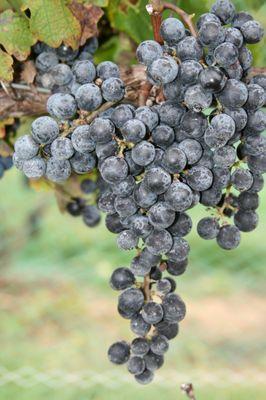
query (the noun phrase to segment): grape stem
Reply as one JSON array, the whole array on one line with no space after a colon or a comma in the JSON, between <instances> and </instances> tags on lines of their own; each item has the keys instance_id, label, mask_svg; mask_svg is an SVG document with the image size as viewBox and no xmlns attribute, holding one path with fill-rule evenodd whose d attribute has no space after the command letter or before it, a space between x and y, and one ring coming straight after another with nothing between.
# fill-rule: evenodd
<instances>
[{"instance_id":1,"label":"grape stem","mask_svg":"<svg viewBox=\"0 0 266 400\"><path fill-rule=\"evenodd\" d=\"M99 108L95 111L90 114L86 119L86 121L88 124L92 122L95 118L97 118L99 114L107 110L112 107L112 106L116 104L116 102L106 102Z\"/></svg>"},{"instance_id":2,"label":"grape stem","mask_svg":"<svg viewBox=\"0 0 266 400\"><path fill-rule=\"evenodd\" d=\"M144 278L143 286L143 290L146 302L147 301L149 301L151 296L150 295L150 285L151 281L150 276L148 273Z\"/></svg>"},{"instance_id":3,"label":"grape stem","mask_svg":"<svg viewBox=\"0 0 266 400\"><path fill-rule=\"evenodd\" d=\"M197 37L197 33L196 29L192 20L193 20L194 14L190 15L188 14L182 9L175 5L171 3L166 3L168 2L164 3L163 4L163 10L169 10L173 11L181 17L189 29L192 35L192 36Z\"/></svg>"},{"instance_id":4,"label":"grape stem","mask_svg":"<svg viewBox=\"0 0 266 400\"><path fill-rule=\"evenodd\" d=\"M185 394L186 394L188 398L192 400L196 400L196 397L195 397L193 385L190 383L185 383L187 384L182 384L181 387L181 391Z\"/></svg>"}]
</instances>

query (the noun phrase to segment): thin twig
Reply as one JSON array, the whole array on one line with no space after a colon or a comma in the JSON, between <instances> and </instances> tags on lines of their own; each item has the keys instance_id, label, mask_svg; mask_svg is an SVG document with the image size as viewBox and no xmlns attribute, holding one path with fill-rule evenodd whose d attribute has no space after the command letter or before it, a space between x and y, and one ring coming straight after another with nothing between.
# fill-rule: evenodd
<instances>
[{"instance_id":1,"label":"thin twig","mask_svg":"<svg viewBox=\"0 0 266 400\"><path fill-rule=\"evenodd\" d=\"M142 83L139 92L139 102L138 100L139 106L145 106L150 93L150 91L152 88L152 84L149 82L147 81Z\"/></svg>"},{"instance_id":2,"label":"thin twig","mask_svg":"<svg viewBox=\"0 0 266 400\"><path fill-rule=\"evenodd\" d=\"M10 84L6 84L7 87L10 87L16 90L20 90L31 91L33 90L33 86L25 85L27 84L16 83L12 83ZM40 93L43 93L48 94L52 92L48 89L42 88L43 87L38 87L34 86L34 90L35 90Z\"/></svg>"},{"instance_id":3,"label":"thin twig","mask_svg":"<svg viewBox=\"0 0 266 400\"><path fill-rule=\"evenodd\" d=\"M101 113L108 110L109 109L114 105L117 103L115 102L108 102L106 103L105 103L97 110L93 112L86 118L86 122L89 123L91 123L94 119L98 117L100 113Z\"/></svg>"},{"instance_id":4,"label":"thin twig","mask_svg":"<svg viewBox=\"0 0 266 400\"><path fill-rule=\"evenodd\" d=\"M181 387L181 391L185 394L186 394L188 398L192 400L196 400L196 397L195 397L193 385L190 383L185 383L187 384L182 384Z\"/></svg>"},{"instance_id":5,"label":"thin twig","mask_svg":"<svg viewBox=\"0 0 266 400\"><path fill-rule=\"evenodd\" d=\"M185 12L184 10L173 4L169 3L165 2L167 3L163 3L163 9L166 10L171 10L178 14L183 20L189 29L192 35L192 36L197 37L197 32L192 20L194 16L194 14L190 15Z\"/></svg>"}]
</instances>

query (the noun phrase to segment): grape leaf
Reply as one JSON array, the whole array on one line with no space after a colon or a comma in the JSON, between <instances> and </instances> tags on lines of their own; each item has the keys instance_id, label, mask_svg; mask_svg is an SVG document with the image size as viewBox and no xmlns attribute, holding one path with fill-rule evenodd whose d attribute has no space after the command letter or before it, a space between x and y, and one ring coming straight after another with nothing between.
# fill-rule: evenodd
<instances>
[{"instance_id":1,"label":"grape leaf","mask_svg":"<svg viewBox=\"0 0 266 400\"><path fill-rule=\"evenodd\" d=\"M30 53L31 47L36 41L29 29L28 19L11 10L7 10L0 14L0 42L8 53L14 55L19 61L25 60Z\"/></svg>"},{"instance_id":2,"label":"grape leaf","mask_svg":"<svg viewBox=\"0 0 266 400\"><path fill-rule=\"evenodd\" d=\"M46 43L52 47L58 47L63 42L67 45L77 49L81 33L81 27L79 22L71 12L64 0L25 0L25 5L29 8L31 13L30 24L30 29L37 39Z\"/></svg>"},{"instance_id":3,"label":"grape leaf","mask_svg":"<svg viewBox=\"0 0 266 400\"><path fill-rule=\"evenodd\" d=\"M79 20L81 27L80 45L84 45L88 39L98 34L97 28L97 24L99 20L103 15L103 11L99 7L92 5L86 5L80 4L73 0L69 6L71 10L75 17Z\"/></svg>"},{"instance_id":4,"label":"grape leaf","mask_svg":"<svg viewBox=\"0 0 266 400\"><path fill-rule=\"evenodd\" d=\"M92 4L99 7L107 7L109 3L109 0L84 0L83 3L86 4Z\"/></svg>"},{"instance_id":5,"label":"grape leaf","mask_svg":"<svg viewBox=\"0 0 266 400\"><path fill-rule=\"evenodd\" d=\"M8 54L0 49L0 80L7 81L11 81L13 76L13 67L12 69L13 62L13 58Z\"/></svg>"},{"instance_id":6,"label":"grape leaf","mask_svg":"<svg viewBox=\"0 0 266 400\"><path fill-rule=\"evenodd\" d=\"M150 18L146 10L147 0L113 0L109 3L108 10L108 14L112 27L128 34L134 41L138 43L144 40L150 39L153 37L151 24L150 22Z\"/></svg>"}]
</instances>

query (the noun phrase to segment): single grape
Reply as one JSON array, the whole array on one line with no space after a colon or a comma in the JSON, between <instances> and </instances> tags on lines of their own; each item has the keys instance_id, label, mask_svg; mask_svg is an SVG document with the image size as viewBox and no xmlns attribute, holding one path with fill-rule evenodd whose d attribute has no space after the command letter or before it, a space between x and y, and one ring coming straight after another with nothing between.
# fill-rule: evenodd
<instances>
[{"instance_id":1,"label":"single grape","mask_svg":"<svg viewBox=\"0 0 266 400\"><path fill-rule=\"evenodd\" d=\"M158 369L163 365L164 361L164 360L163 356L154 354L152 351L148 351L150 352L144 356L144 358L147 370L152 371L152 372Z\"/></svg>"},{"instance_id":2,"label":"single grape","mask_svg":"<svg viewBox=\"0 0 266 400\"><path fill-rule=\"evenodd\" d=\"M212 21L208 22L205 22L201 27L198 34L200 43L205 47L214 48L220 44L223 43L225 37L225 33L220 23Z\"/></svg>"},{"instance_id":3,"label":"single grape","mask_svg":"<svg viewBox=\"0 0 266 400\"><path fill-rule=\"evenodd\" d=\"M187 183L193 190L202 191L209 189L211 187L213 180L213 176L212 171L207 168L203 166L193 166L192 168L188 170L187 179Z\"/></svg>"},{"instance_id":4,"label":"single grape","mask_svg":"<svg viewBox=\"0 0 266 400\"><path fill-rule=\"evenodd\" d=\"M160 33L165 42L170 45L174 45L178 43L185 35L185 28L182 22L180 21L176 18L167 18L161 23Z\"/></svg>"},{"instance_id":5,"label":"single grape","mask_svg":"<svg viewBox=\"0 0 266 400\"><path fill-rule=\"evenodd\" d=\"M130 325L132 332L140 336L146 336L150 330L151 326L151 325L144 321L144 320L141 314L138 314L132 318L130 324ZM148 349L147 352L149 350L149 346L148 345ZM132 350L133 352L133 349Z\"/></svg>"},{"instance_id":6,"label":"single grape","mask_svg":"<svg viewBox=\"0 0 266 400\"><path fill-rule=\"evenodd\" d=\"M132 286L135 282L135 278L133 273L128 268L120 267L122 268L117 268L112 274L110 280L110 284L113 290L124 290Z\"/></svg>"},{"instance_id":7,"label":"single grape","mask_svg":"<svg viewBox=\"0 0 266 400\"><path fill-rule=\"evenodd\" d=\"M101 217L99 211L97 207L92 205L86 205L83 209L82 215L83 219L83 222L89 227L94 227L98 225L100 221Z\"/></svg>"},{"instance_id":8,"label":"single grape","mask_svg":"<svg viewBox=\"0 0 266 400\"><path fill-rule=\"evenodd\" d=\"M219 228L219 223L217 219L213 217L205 217L200 220L197 226L197 231L200 237L206 240L208 240L216 238L219 232L220 226Z\"/></svg>"},{"instance_id":9,"label":"single grape","mask_svg":"<svg viewBox=\"0 0 266 400\"><path fill-rule=\"evenodd\" d=\"M167 228L171 225L172 225L175 219L175 212L169 208L165 202L158 202L152 206L149 210L147 216L148 214L148 219L151 225L158 229L162 229Z\"/></svg>"},{"instance_id":10,"label":"single grape","mask_svg":"<svg viewBox=\"0 0 266 400\"><path fill-rule=\"evenodd\" d=\"M239 230L243 232L250 232L256 228L258 224L259 220L258 214L253 210L239 210L234 216L234 223Z\"/></svg>"},{"instance_id":11,"label":"single grape","mask_svg":"<svg viewBox=\"0 0 266 400\"><path fill-rule=\"evenodd\" d=\"M155 156L155 149L153 145L149 142L143 140L134 146L132 150L132 158L135 163L142 166L146 166L148 165L154 160Z\"/></svg>"},{"instance_id":12,"label":"single grape","mask_svg":"<svg viewBox=\"0 0 266 400\"><path fill-rule=\"evenodd\" d=\"M238 58L238 50L236 46L233 43L229 42L224 42L215 48L214 53L214 57L216 62L222 67L228 67L236 62Z\"/></svg>"},{"instance_id":13,"label":"single grape","mask_svg":"<svg viewBox=\"0 0 266 400\"><path fill-rule=\"evenodd\" d=\"M142 121L147 127L150 132L158 125L159 121L158 114L150 109L149 107L145 106L144 106L136 109L135 114L135 118L138 120Z\"/></svg>"},{"instance_id":14,"label":"single grape","mask_svg":"<svg viewBox=\"0 0 266 400\"><path fill-rule=\"evenodd\" d=\"M177 294L173 293L169 293L163 298L162 305L164 312L164 320L165 320L171 323L176 322L183 320L186 314L186 307L184 302L183 301Z\"/></svg>"},{"instance_id":15,"label":"single grape","mask_svg":"<svg viewBox=\"0 0 266 400\"><path fill-rule=\"evenodd\" d=\"M75 95L76 100L80 109L87 111L93 111L100 107L103 101L101 92L100 88L96 85L92 83L88 83L81 86L80 87L77 91Z\"/></svg>"},{"instance_id":16,"label":"single grape","mask_svg":"<svg viewBox=\"0 0 266 400\"><path fill-rule=\"evenodd\" d=\"M141 64L145 64L147 66L157 59L163 56L163 50L161 45L155 41L151 40L148 40L143 42L139 45L137 49L136 54L138 60Z\"/></svg>"},{"instance_id":17,"label":"single grape","mask_svg":"<svg viewBox=\"0 0 266 400\"><path fill-rule=\"evenodd\" d=\"M129 119L129 120L125 122L123 126L121 128L121 132L125 140L129 142L136 143L137 143L144 139L144 138L146 134L146 128L143 122L137 119Z\"/></svg>"},{"instance_id":18,"label":"single grape","mask_svg":"<svg viewBox=\"0 0 266 400\"><path fill-rule=\"evenodd\" d=\"M168 339L165 336L161 335L155 335L157 336L153 336L151 342L151 350L154 354L161 355L162 355L168 351L169 347Z\"/></svg>"},{"instance_id":19,"label":"single grape","mask_svg":"<svg viewBox=\"0 0 266 400\"><path fill-rule=\"evenodd\" d=\"M111 362L115 364L121 365L127 362L130 356L130 346L124 341L120 341L122 342L117 342L111 345L108 351L108 357Z\"/></svg>"},{"instance_id":20,"label":"single grape","mask_svg":"<svg viewBox=\"0 0 266 400\"><path fill-rule=\"evenodd\" d=\"M47 160L46 174L47 178L53 182L59 183L63 182L69 178L71 174L71 166L69 161L67 160L60 160L54 157L52 157Z\"/></svg>"},{"instance_id":21,"label":"single grape","mask_svg":"<svg viewBox=\"0 0 266 400\"><path fill-rule=\"evenodd\" d=\"M184 259L180 261L175 261L167 260L167 272L172 275L174 276L178 276L184 273L186 270L188 263L188 259Z\"/></svg>"},{"instance_id":22,"label":"single grape","mask_svg":"<svg viewBox=\"0 0 266 400\"><path fill-rule=\"evenodd\" d=\"M186 109L178 104L179 103L168 101L166 101L159 106L158 111L161 123L163 123L169 126L174 127L178 126L180 123L181 119L185 113Z\"/></svg>"},{"instance_id":23,"label":"single grape","mask_svg":"<svg viewBox=\"0 0 266 400\"><path fill-rule=\"evenodd\" d=\"M261 25L258 21L251 20L246 22L240 27L240 29L243 35L245 42L251 44L257 43L262 40L264 32L264 31Z\"/></svg>"},{"instance_id":24,"label":"single grape","mask_svg":"<svg viewBox=\"0 0 266 400\"><path fill-rule=\"evenodd\" d=\"M91 61L87 60L83 60L81 61L77 61L74 65L72 69L74 75L77 82L82 85L88 83L93 82L96 76L96 70L94 65Z\"/></svg>"},{"instance_id":25,"label":"single grape","mask_svg":"<svg viewBox=\"0 0 266 400\"><path fill-rule=\"evenodd\" d=\"M96 71L97 69L97 75L100 79L105 80L111 78L120 78L120 74L119 67L114 63L110 61L105 61L98 64Z\"/></svg>"},{"instance_id":26,"label":"single grape","mask_svg":"<svg viewBox=\"0 0 266 400\"><path fill-rule=\"evenodd\" d=\"M101 87L102 95L105 101L116 102L122 100L124 96L125 92L125 86L123 82L120 78L116 78L112 77L105 80L104 81Z\"/></svg>"},{"instance_id":27,"label":"single grape","mask_svg":"<svg viewBox=\"0 0 266 400\"><path fill-rule=\"evenodd\" d=\"M225 42L229 42L233 44L238 48L240 48L243 44L243 36L239 30L240 29L232 28L227 28L225 31Z\"/></svg>"},{"instance_id":28,"label":"single grape","mask_svg":"<svg viewBox=\"0 0 266 400\"><path fill-rule=\"evenodd\" d=\"M181 123L181 127L190 137L198 139L199 138L203 135L208 125L208 123L207 119L204 114L189 110L187 113L185 113L182 119Z\"/></svg>"},{"instance_id":29,"label":"single grape","mask_svg":"<svg viewBox=\"0 0 266 400\"><path fill-rule=\"evenodd\" d=\"M145 321L150 324L154 324L158 323L162 320L163 316L163 309L161 305L152 301L148 301L144 306L142 310L142 316L144 320Z\"/></svg>"},{"instance_id":30,"label":"single grape","mask_svg":"<svg viewBox=\"0 0 266 400\"><path fill-rule=\"evenodd\" d=\"M211 12L215 14L222 22L222 23L226 24L230 23L233 19L235 15L235 6L228 0L216 0L216 1L211 8Z\"/></svg>"},{"instance_id":31,"label":"single grape","mask_svg":"<svg viewBox=\"0 0 266 400\"><path fill-rule=\"evenodd\" d=\"M136 247L137 247L138 242L138 238L136 234L131 230L125 230L120 233L119 234L117 238L117 244L120 249L125 250L131 250Z\"/></svg>"},{"instance_id":32,"label":"single grape","mask_svg":"<svg viewBox=\"0 0 266 400\"><path fill-rule=\"evenodd\" d=\"M77 105L75 99L69 94L56 93L49 97L48 101L47 102L47 110L51 116L60 120L65 120L73 118L75 116L77 109Z\"/></svg>"},{"instance_id":33,"label":"single grape","mask_svg":"<svg viewBox=\"0 0 266 400\"><path fill-rule=\"evenodd\" d=\"M189 215L185 213L178 213L174 222L168 229L169 232L174 236L184 237L185 236L189 234L192 228L192 221Z\"/></svg>"},{"instance_id":34,"label":"single grape","mask_svg":"<svg viewBox=\"0 0 266 400\"><path fill-rule=\"evenodd\" d=\"M166 84L172 82L177 77L178 71L178 65L172 57L166 56L163 57L159 58L152 62L152 63L148 68L148 73L154 81L155 82L159 84Z\"/></svg>"},{"instance_id":35,"label":"single grape","mask_svg":"<svg viewBox=\"0 0 266 400\"><path fill-rule=\"evenodd\" d=\"M174 129L169 126L165 124L159 124L152 132L152 138L154 143L158 146L164 149L165 148L169 146L174 142L175 136Z\"/></svg>"},{"instance_id":36,"label":"single grape","mask_svg":"<svg viewBox=\"0 0 266 400\"><path fill-rule=\"evenodd\" d=\"M52 67L50 71L49 71L56 85L60 86L59 87L67 85L71 82L73 78L73 74L70 67L66 64L61 63Z\"/></svg>"},{"instance_id":37,"label":"single grape","mask_svg":"<svg viewBox=\"0 0 266 400\"><path fill-rule=\"evenodd\" d=\"M22 169L24 173L28 178L33 179L38 179L45 175L46 167L46 163L44 159L38 156L37 156L30 159L24 161L23 164Z\"/></svg>"},{"instance_id":38,"label":"single grape","mask_svg":"<svg viewBox=\"0 0 266 400\"><path fill-rule=\"evenodd\" d=\"M90 134L93 141L98 144L98 143L102 144L111 141L112 138L115 133L115 127L111 120L102 118L98 118L94 119L90 126Z\"/></svg>"},{"instance_id":39,"label":"single grape","mask_svg":"<svg viewBox=\"0 0 266 400\"><path fill-rule=\"evenodd\" d=\"M58 58L56 54L50 51L43 51L45 52L41 52L37 57L35 61L35 65L37 69L38 70L42 72L48 72L52 67L56 66L59 62Z\"/></svg>"},{"instance_id":40,"label":"single grape","mask_svg":"<svg viewBox=\"0 0 266 400\"><path fill-rule=\"evenodd\" d=\"M202 70L200 73L199 77L199 81L203 89L212 93L216 93L221 91L224 87L226 82L226 78L224 74L220 68L211 66Z\"/></svg>"},{"instance_id":41,"label":"single grape","mask_svg":"<svg viewBox=\"0 0 266 400\"><path fill-rule=\"evenodd\" d=\"M14 146L15 151L17 159L21 159L25 160L30 159L34 157L38 154L39 149L39 145L36 143L31 135L23 135L18 138L15 143Z\"/></svg>"},{"instance_id":42,"label":"single grape","mask_svg":"<svg viewBox=\"0 0 266 400\"><path fill-rule=\"evenodd\" d=\"M194 111L198 112L203 110L211 106L212 102L212 95L210 92L206 91L199 84L195 84L197 85L190 86L187 90L185 94L184 100L188 108Z\"/></svg>"},{"instance_id":43,"label":"single grape","mask_svg":"<svg viewBox=\"0 0 266 400\"><path fill-rule=\"evenodd\" d=\"M134 112L133 111L128 105L122 104L113 109L110 118L117 128L121 129L126 122L132 120L134 116Z\"/></svg>"},{"instance_id":44,"label":"single grape","mask_svg":"<svg viewBox=\"0 0 266 400\"><path fill-rule=\"evenodd\" d=\"M187 161L188 164L191 165L197 163L200 159L203 153L203 150L201 145L197 140L191 139L186 139L182 141L181 141L178 146L184 153L186 157Z\"/></svg>"},{"instance_id":45,"label":"single grape","mask_svg":"<svg viewBox=\"0 0 266 400\"><path fill-rule=\"evenodd\" d=\"M197 39L192 36L188 36L183 39L176 45L176 49L178 57L180 58L182 62L188 60L194 60L198 61L202 59L203 55L203 51L202 47Z\"/></svg>"},{"instance_id":46,"label":"single grape","mask_svg":"<svg viewBox=\"0 0 266 400\"><path fill-rule=\"evenodd\" d=\"M183 85L189 85L196 84L200 73L203 69L202 65L198 62L194 60L188 60L186 61L185 61L180 64L179 75L181 81Z\"/></svg>"},{"instance_id":47,"label":"single grape","mask_svg":"<svg viewBox=\"0 0 266 400\"><path fill-rule=\"evenodd\" d=\"M165 195L165 200L174 211L184 211L190 207L192 203L193 197L193 195L190 187L184 183L178 182L179 181L174 181L170 186L166 192Z\"/></svg>"},{"instance_id":48,"label":"single grape","mask_svg":"<svg viewBox=\"0 0 266 400\"><path fill-rule=\"evenodd\" d=\"M234 19L233 17L232 24L234 28L236 28L240 29L241 27L245 22L253 20L253 17L249 14L246 12L242 11L240 12L235 14Z\"/></svg>"},{"instance_id":49,"label":"single grape","mask_svg":"<svg viewBox=\"0 0 266 400\"><path fill-rule=\"evenodd\" d=\"M52 156L58 159L65 160L63 159L68 159L72 157L74 153L74 149L72 143L70 139L65 137L59 137L52 142L51 147L51 152Z\"/></svg>"},{"instance_id":50,"label":"single grape","mask_svg":"<svg viewBox=\"0 0 266 400\"><path fill-rule=\"evenodd\" d=\"M253 181L253 179L252 175L250 171L246 169L237 168L233 173L231 177L231 183L235 188L237 190L241 192L241 191L245 191L249 189L252 185Z\"/></svg>"},{"instance_id":51,"label":"single grape","mask_svg":"<svg viewBox=\"0 0 266 400\"><path fill-rule=\"evenodd\" d=\"M232 225L226 225L221 227L219 232L217 236L217 242L220 247L226 250L230 250L236 248L240 243L240 232L238 228L236 226Z\"/></svg>"},{"instance_id":52,"label":"single grape","mask_svg":"<svg viewBox=\"0 0 266 400\"><path fill-rule=\"evenodd\" d=\"M151 253L155 255L159 255L167 253L171 249L173 244L173 240L170 233L167 230L161 229L162 230L154 229L154 231L146 238L145 243L147 247L147 248Z\"/></svg>"},{"instance_id":53,"label":"single grape","mask_svg":"<svg viewBox=\"0 0 266 400\"><path fill-rule=\"evenodd\" d=\"M129 360L127 365L128 371L132 374L137 375L137 376L143 373L145 369L145 362L143 358L138 356L132 356Z\"/></svg>"},{"instance_id":54,"label":"single grape","mask_svg":"<svg viewBox=\"0 0 266 400\"><path fill-rule=\"evenodd\" d=\"M118 305L121 310L128 311L134 313L135 313L141 309L144 303L144 296L141 290L140 289L132 288L128 288L119 295L118 301Z\"/></svg>"}]
</instances>

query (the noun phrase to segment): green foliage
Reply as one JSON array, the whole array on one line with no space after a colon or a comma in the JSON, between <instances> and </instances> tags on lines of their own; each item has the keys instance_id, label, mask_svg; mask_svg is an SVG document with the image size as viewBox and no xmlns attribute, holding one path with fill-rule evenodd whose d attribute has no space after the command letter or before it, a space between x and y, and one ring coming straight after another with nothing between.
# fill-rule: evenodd
<instances>
[{"instance_id":1,"label":"green foliage","mask_svg":"<svg viewBox=\"0 0 266 400\"><path fill-rule=\"evenodd\" d=\"M0 42L8 53L15 56L19 60L25 60L29 54L31 47L36 41L34 38L32 33L29 28L29 24L27 18L11 10L7 10L0 14L0 24L1 28L0 33Z\"/></svg>"},{"instance_id":2,"label":"green foliage","mask_svg":"<svg viewBox=\"0 0 266 400\"><path fill-rule=\"evenodd\" d=\"M112 0L108 7L108 16L110 20L112 27L118 30L126 33L137 43L138 43L144 40L152 38L152 30L150 22L150 18L146 10L147 0L141 0L135 1L131 0Z\"/></svg>"},{"instance_id":3,"label":"green foliage","mask_svg":"<svg viewBox=\"0 0 266 400\"><path fill-rule=\"evenodd\" d=\"M68 45L74 48L78 47L78 42L81 32L81 28L79 22L72 14L67 6L65 1L61 0L27 0L26 3L31 12L30 24L30 28L34 35L40 40L46 43L52 47L58 47L63 41Z\"/></svg>"},{"instance_id":4,"label":"green foliage","mask_svg":"<svg viewBox=\"0 0 266 400\"><path fill-rule=\"evenodd\" d=\"M12 69L13 61L13 60L11 56L5 52L0 49L0 77L1 77L5 78L3 79L8 81L12 80L13 72L13 67Z\"/></svg>"}]
</instances>

